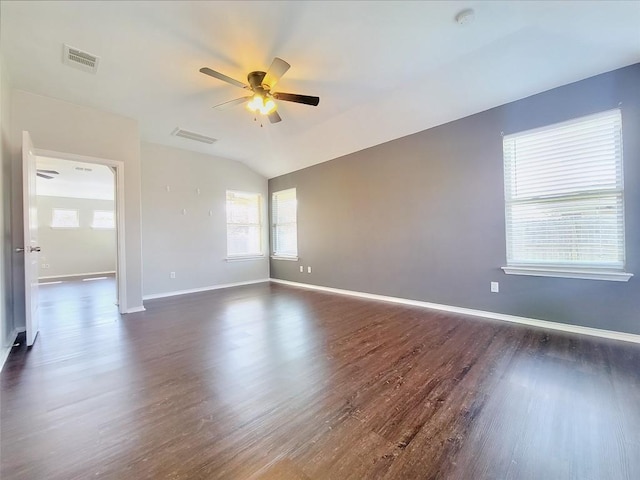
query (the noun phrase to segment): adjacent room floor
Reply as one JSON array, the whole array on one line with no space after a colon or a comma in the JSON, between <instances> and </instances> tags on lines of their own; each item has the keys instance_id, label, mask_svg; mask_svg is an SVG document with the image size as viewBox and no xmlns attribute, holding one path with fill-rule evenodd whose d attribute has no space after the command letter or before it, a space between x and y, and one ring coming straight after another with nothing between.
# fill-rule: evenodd
<instances>
[{"instance_id":1,"label":"adjacent room floor","mask_svg":"<svg viewBox=\"0 0 640 480\"><path fill-rule=\"evenodd\" d=\"M43 289L42 330L33 348L15 347L1 375L1 476L4 480L25 479L374 479L640 479L640 345L544 331L515 325L266 283L146 302L147 311L120 317L113 303L113 280L56 284ZM87 289L101 290L101 295L87 295Z\"/></svg>"}]
</instances>

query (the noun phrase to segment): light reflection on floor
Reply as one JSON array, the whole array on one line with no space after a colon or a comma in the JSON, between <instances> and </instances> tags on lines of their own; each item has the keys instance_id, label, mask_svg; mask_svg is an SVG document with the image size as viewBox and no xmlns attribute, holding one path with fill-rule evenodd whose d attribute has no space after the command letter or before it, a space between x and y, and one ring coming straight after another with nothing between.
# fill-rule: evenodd
<instances>
[{"instance_id":1,"label":"light reflection on floor","mask_svg":"<svg viewBox=\"0 0 640 480\"><path fill-rule=\"evenodd\" d=\"M217 395L227 403L237 416L245 416L252 410L246 406L254 401L257 406L264 403L264 397L279 398L290 408L303 408L314 394L318 379L325 376L326 360L325 355L313 355L319 351L320 341L324 337L318 333L318 327L301 302L291 299L275 299L283 306L273 305L273 299L266 297L240 299L227 305L221 313L223 322L211 323L211 338L214 343L210 357L218 366L216 372L220 380L212 385ZM247 319L247 328L237 328L243 324L243 318ZM220 358L219 351L226 351L225 355ZM263 375L265 371L274 372L267 376ZM271 304L264 305L265 300Z\"/></svg>"}]
</instances>

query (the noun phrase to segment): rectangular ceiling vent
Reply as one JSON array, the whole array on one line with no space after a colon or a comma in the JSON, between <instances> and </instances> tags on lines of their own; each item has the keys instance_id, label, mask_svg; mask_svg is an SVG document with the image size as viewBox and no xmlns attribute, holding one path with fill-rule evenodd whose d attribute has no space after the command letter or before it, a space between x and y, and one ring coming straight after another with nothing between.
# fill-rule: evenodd
<instances>
[{"instance_id":1,"label":"rectangular ceiling vent","mask_svg":"<svg viewBox=\"0 0 640 480\"><path fill-rule=\"evenodd\" d=\"M92 73L96 73L99 61L99 57L89 53L80 50L65 44L64 45L63 63L70 66Z\"/></svg>"},{"instance_id":2,"label":"rectangular ceiling vent","mask_svg":"<svg viewBox=\"0 0 640 480\"><path fill-rule=\"evenodd\" d=\"M181 137L209 144L211 144L217 141L217 139L203 135L193 132L182 129L178 126L172 133L172 135Z\"/></svg>"}]
</instances>

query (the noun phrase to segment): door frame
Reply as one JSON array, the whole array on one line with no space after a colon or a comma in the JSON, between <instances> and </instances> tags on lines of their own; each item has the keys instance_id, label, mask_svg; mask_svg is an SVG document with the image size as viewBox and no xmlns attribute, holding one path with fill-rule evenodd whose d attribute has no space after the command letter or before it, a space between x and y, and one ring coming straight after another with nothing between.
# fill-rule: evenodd
<instances>
[{"instance_id":1,"label":"door frame","mask_svg":"<svg viewBox=\"0 0 640 480\"><path fill-rule=\"evenodd\" d=\"M102 165L113 168L115 179L116 221L117 247L116 251L117 261L116 274L118 298L118 310L121 315L127 313L126 276L125 222L125 202L124 179L124 162L116 160L61 152L36 148L33 149L36 156L51 157L59 159Z\"/></svg>"}]
</instances>

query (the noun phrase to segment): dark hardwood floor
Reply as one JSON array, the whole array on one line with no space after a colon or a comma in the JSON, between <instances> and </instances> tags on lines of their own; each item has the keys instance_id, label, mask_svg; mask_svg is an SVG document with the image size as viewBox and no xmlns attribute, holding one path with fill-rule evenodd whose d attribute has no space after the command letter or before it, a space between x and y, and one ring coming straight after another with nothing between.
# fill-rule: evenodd
<instances>
[{"instance_id":1,"label":"dark hardwood floor","mask_svg":"<svg viewBox=\"0 0 640 480\"><path fill-rule=\"evenodd\" d=\"M415 308L339 296L268 283L146 302L147 312L119 317L113 304L113 282L99 281L44 286L41 333L33 348L15 347L1 375L1 479L422 479L640 479L640 345L575 336Z\"/></svg>"}]
</instances>

